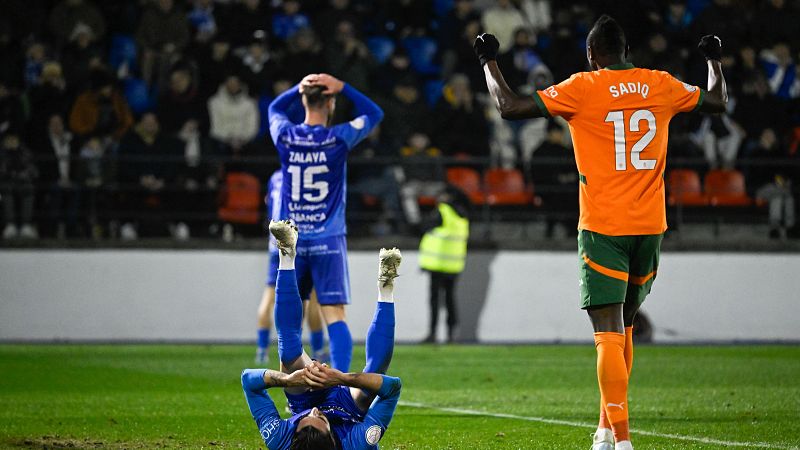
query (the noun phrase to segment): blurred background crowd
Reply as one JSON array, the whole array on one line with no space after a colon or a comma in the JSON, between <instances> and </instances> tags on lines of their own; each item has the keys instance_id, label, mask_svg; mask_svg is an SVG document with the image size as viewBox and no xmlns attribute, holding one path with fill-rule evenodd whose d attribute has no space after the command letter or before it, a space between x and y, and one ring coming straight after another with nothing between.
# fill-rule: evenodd
<instances>
[{"instance_id":1,"label":"blurred background crowd","mask_svg":"<svg viewBox=\"0 0 800 450\"><path fill-rule=\"evenodd\" d=\"M671 122L667 181L673 226L695 217L768 223L771 238L793 237L796 229L794 200L800 180L800 76L800 2L785 0L204 0L3 0L0 4L0 187L3 239L70 238L116 239L213 237L229 240L239 233L259 235L263 214L264 184L279 164L268 134L266 111L270 100L309 73L329 72L373 97L387 113L381 126L351 154L348 217L352 227L372 234L413 233L437 195L449 182L464 190L473 203L472 215L485 220L539 219L547 223L546 234L574 232L577 215L577 178L566 123L544 119L505 123L487 103L482 71L472 51L474 36L484 31L496 34L501 44L499 62L511 87L526 95L587 68L584 37L601 12L615 17L627 32L631 61L639 67L664 70L689 83L705 87L706 65L694 45L704 33L723 38L723 63L731 99L728 113L718 116L683 114ZM344 100L337 109L338 121L351 117Z\"/></svg>"}]
</instances>

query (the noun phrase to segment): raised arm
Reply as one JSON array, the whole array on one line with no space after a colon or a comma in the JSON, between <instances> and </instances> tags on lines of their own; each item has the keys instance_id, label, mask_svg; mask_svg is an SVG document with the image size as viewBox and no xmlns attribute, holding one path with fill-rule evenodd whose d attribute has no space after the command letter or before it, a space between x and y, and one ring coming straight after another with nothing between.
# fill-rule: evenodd
<instances>
[{"instance_id":1,"label":"raised arm","mask_svg":"<svg viewBox=\"0 0 800 450\"><path fill-rule=\"evenodd\" d=\"M482 65L489 92L502 118L511 120L542 117L542 113L532 96L522 97L517 95L506 83L496 61L496 56L499 47L499 43L493 34L484 33L477 37L474 44L474 50Z\"/></svg>"},{"instance_id":2,"label":"raised arm","mask_svg":"<svg viewBox=\"0 0 800 450\"><path fill-rule=\"evenodd\" d=\"M721 63L721 40L718 36L707 35L702 38L698 46L699 50L703 53L706 58L708 67L708 88L702 104L699 107L697 111L711 113L722 113L726 111L728 99L726 83L722 70Z\"/></svg>"},{"instance_id":3,"label":"raised arm","mask_svg":"<svg viewBox=\"0 0 800 450\"><path fill-rule=\"evenodd\" d=\"M300 386L304 377L302 370L290 374L286 374L266 369L245 369L241 376L241 382L250 411L262 437L269 448L288 448L293 432L292 426L285 420L281 420L280 415L274 403L265 390L271 387L281 387Z\"/></svg>"},{"instance_id":4,"label":"raised arm","mask_svg":"<svg viewBox=\"0 0 800 450\"><path fill-rule=\"evenodd\" d=\"M355 88L348 84L344 84L342 91L343 95L353 102L355 110L355 118L365 117L369 126L365 127L370 129L382 121L384 114L383 110L374 102Z\"/></svg>"},{"instance_id":5,"label":"raised arm","mask_svg":"<svg viewBox=\"0 0 800 450\"><path fill-rule=\"evenodd\" d=\"M288 108L295 102L300 102L300 85L299 83L281 94L272 101L268 108L268 115L271 137L275 143L283 128L293 125L288 116Z\"/></svg>"}]
</instances>

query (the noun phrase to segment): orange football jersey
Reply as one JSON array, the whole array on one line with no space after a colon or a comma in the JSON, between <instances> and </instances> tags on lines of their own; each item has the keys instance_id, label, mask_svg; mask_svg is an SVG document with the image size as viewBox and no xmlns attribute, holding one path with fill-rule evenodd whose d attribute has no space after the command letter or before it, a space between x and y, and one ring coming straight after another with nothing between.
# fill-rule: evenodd
<instances>
[{"instance_id":1,"label":"orange football jersey","mask_svg":"<svg viewBox=\"0 0 800 450\"><path fill-rule=\"evenodd\" d=\"M580 176L580 218L578 228L613 236L654 234L663 233L667 229L666 218L664 173L665 169L669 123L674 114L694 110L702 103L704 92L697 87L683 83L666 72L637 68L630 64L620 64L596 71L578 73L558 84L537 92L534 97L545 116L561 116L569 122L577 166Z\"/></svg>"}]
</instances>

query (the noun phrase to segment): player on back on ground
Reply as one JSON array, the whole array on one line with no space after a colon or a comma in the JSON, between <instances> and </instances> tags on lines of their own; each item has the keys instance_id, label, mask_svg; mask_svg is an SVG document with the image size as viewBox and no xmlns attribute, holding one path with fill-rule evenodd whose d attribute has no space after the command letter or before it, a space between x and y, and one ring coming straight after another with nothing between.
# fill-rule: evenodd
<instances>
[{"instance_id":1,"label":"player on back on ground","mask_svg":"<svg viewBox=\"0 0 800 450\"><path fill-rule=\"evenodd\" d=\"M587 55L592 71L575 74L567 80L529 96L517 96L506 84L495 60L499 44L492 34L479 35L473 47L482 64L489 91L504 119L561 116L569 122L579 177L580 218L579 223L580 283L583 309L587 310L593 326L597 355L597 372L601 398L599 427L594 436L593 450L630 449L627 390L633 356L632 326L635 315L651 288L657 272L661 240L666 227L664 176L669 122L676 113L694 111L722 113L727 105L727 92L721 68L721 41L715 36L703 36L698 47L706 57L708 66L708 91L681 82L665 72L638 68L627 62L628 48L623 30L612 18L602 15L587 36Z\"/></svg>"},{"instance_id":2,"label":"player on back on ground","mask_svg":"<svg viewBox=\"0 0 800 450\"><path fill-rule=\"evenodd\" d=\"M352 353L352 338L345 317L344 306L350 302L350 292L346 248L345 204L346 198L346 165L348 153L384 118L380 107L354 88L327 74L310 74L298 84L280 95L270 104L268 112L271 136L279 154L283 178L280 217L289 218L297 224L301 237L298 243L297 275L301 298L307 298L313 286L327 327L332 367L348 372ZM357 116L348 123L331 126L331 121L335 108L336 94L341 93L352 101ZM300 101L305 110L305 121L300 124L293 124L286 113Z\"/></svg>"},{"instance_id":3,"label":"player on back on ground","mask_svg":"<svg viewBox=\"0 0 800 450\"><path fill-rule=\"evenodd\" d=\"M312 360L303 350L301 336L303 308L295 273L297 230L290 220L270 223L270 232L275 236L280 253L276 289L275 316L281 365L281 372L264 369L246 369L242 374L242 384L250 410L265 443L270 450L323 450L334 449L349 450L376 449L379 441L389 425L397 405L401 389L401 379L384 375L391 361L394 343L395 317L393 291L401 256L398 249L381 249L379 257L378 290L379 295L374 317L366 335L366 365L362 373L345 373ZM282 420L266 389L283 386L292 414L291 418Z\"/></svg>"},{"instance_id":4,"label":"player on back on ground","mask_svg":"<svg viewBox=\"0 0 800 450\"><path fill-rule=\"evenodd\" d=\"M268 248L269 261L266 283L257 312L257 347L255 360L256 364L265 364L269 362L268 355L273 317L273 311L275 295L275 285L279 263L278 250L274 239L270 234ZM310 341L313 359L323 362L328 362L328 356L324 351L325 343L320 308L313 289L309 298L304 299L305 316L309 327ZM278 170L270 176L265 200L270 219L280 217L281 200L282 172Z\"/></svg>"}]
</instances>

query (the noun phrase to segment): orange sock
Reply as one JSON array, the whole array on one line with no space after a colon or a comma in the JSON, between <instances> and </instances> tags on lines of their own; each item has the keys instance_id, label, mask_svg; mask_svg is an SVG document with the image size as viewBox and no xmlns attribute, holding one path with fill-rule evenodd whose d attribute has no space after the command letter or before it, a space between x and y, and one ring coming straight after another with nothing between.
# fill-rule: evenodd
<instances>
[{"instance_id":1,"label":"orange sock","mask_svg":"<svg viewBox=\"0 0 800 450\"><path fill-rule=\"evenodd\" d=\"M633 358L633 327L631 326L629 327L625 327L625 343L624 356L627 369L629 379L632 370Z\"/></svg>"},{"instance_id":2,"label":"orange sock","mask_svg":"<svg viewBox=\"0 0 800 450\"><path fill-rule=\"evenodd\" d=\"M597 353L597 367L598 381L607 419L615 436L616 442L629 440L627 394L628 376L626 362L624 353L626 336L620 333L608 332L594 333Z\"/></svg>"}]
</instances>

